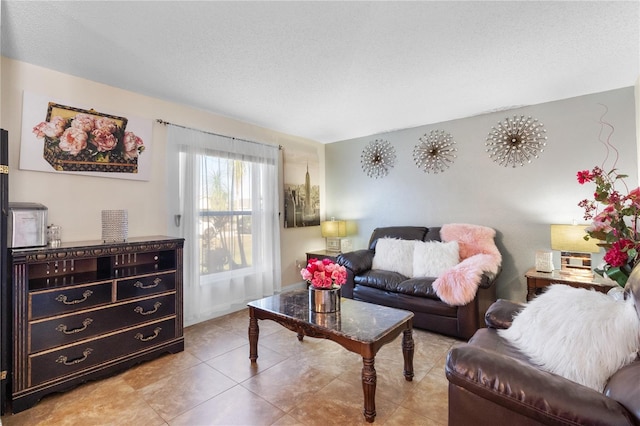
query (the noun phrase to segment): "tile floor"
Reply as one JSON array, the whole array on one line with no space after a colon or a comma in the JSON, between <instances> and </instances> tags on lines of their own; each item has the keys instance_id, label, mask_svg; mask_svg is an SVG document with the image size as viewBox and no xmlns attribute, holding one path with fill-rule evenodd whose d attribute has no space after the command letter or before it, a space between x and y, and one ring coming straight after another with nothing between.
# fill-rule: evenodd
<instances>
[{"instance_id":1,"label":"tile floor","mask_svg":"<svg viewBox=\"0 0 640 426\"><path fill-rule=\"evenodd\" d=\"M32 408L18 414L2 416L2 426L30 425L136 425L154 426L169 425L347 425L366 424L362 415L361 358L330 341L305 337L302 343L297 340L296 334L271 321L260 321L259 356L257 364L252 366L248 358L248 309L185 328L185 351L142 364L111 378L84 384L64 393L47 396ZM374 425L402 425L443 426L447 424L447 381L444 374L444 360L449 349L459 342L454 339L415 329L414 379L411 383L404 380L401 346L402 335L379 351L375 361L377 376L376 405L377 415Z\"/></svg>"}]
</instances>

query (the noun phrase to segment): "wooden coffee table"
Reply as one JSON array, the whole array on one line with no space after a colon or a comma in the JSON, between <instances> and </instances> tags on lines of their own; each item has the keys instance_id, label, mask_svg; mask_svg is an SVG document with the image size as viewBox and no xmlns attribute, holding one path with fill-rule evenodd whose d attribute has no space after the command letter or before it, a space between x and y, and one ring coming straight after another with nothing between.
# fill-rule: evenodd
<instances>
[{"instance_id":1,"label":"wooden coffee table","mask_svg":"<svg viewBox=\"0 0 640 426\"><path fill-rule=\"evenodd\" d=\"M340 311L336 313L321 314L309 311L308 290L301 290L280 294L248 303L250 318L248 333L250 346L250 359L253 364L258 359L258 341L259 333L258 320L272 320L297 333L300 341L305 336L332 340L350 351L360 354L363 360L362 379L364 398L364 416L367 422L373 422L376 415L375 405L376 373L374 366L375 355L382 346L392 341L402 332L402 349L404 360L404 376L407 381L413 381L413 362L414 344L412 334L412 319L414 314L408 311L342 298Z\"/></svg>"}]
</instances>

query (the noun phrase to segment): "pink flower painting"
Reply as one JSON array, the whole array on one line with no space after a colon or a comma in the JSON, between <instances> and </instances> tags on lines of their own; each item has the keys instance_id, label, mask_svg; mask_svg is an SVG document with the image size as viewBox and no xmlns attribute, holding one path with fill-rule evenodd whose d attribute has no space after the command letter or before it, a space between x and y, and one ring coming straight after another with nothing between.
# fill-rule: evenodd
<instances>
[{"instance_id":1,"label":"pink flower painting","mask_svg":"<svg viewBox=\"0 0 640 426\"><path fill-rule=\"evenodd\" d=\"M138 157L145 149L143 140L132 132L126 130L127 119L123 117L117 117L99 113L93 110L82 110L62 105L50 103L46 121L36 124L32 129L37 138L45 140L43 157L57 170L123 172L137 173Z\"/></svg>"}]
</instances>

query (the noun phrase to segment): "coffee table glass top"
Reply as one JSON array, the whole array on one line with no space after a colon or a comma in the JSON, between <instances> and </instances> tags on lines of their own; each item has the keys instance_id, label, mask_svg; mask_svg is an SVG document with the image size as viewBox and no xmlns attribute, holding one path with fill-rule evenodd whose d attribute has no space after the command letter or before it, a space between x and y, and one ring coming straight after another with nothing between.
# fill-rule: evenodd
<instances>
[{"instance_id":1,"label":"coffee table glass top","mask_svg":"<svg viewBox=\"0 0 640 426\"><path fill-rule=\"evenodd\" d=\"M341 298L341 311L333 313L317 313L309 310L308 290L298 290L268 297L248 303L249 306L289 319L295 320L321 328L330 329L335 333L343 335L360 342L369 343L377 341L391 330L414 316L412 312L359 301L345 298Z\"/></svg>"}]
</instances>

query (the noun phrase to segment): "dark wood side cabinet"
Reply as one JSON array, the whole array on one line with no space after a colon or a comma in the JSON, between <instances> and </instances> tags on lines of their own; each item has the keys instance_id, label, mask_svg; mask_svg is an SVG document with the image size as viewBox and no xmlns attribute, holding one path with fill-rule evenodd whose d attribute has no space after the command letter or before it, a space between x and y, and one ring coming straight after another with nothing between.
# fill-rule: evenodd
<instances>
[{"instance_id":1,"label":"dark wood side cabinet","mask_svg":"<svg viewBox=\"0 0 640 426\"><path fill-rule=\"evenodd\" d=\"M306 253L307 263L310 259L314 258L320 260L327 258L328 259L334 262L338 261L337 260L337 256L341 253L337 252L332 252L325 250L317 250L315 251Z\"/></svg>"},{"instance_id":2,"label":"dark wood side cabinet","mask_svg":"<svg viewBox=\"0 0 640 426\"><path fill-rule=\"evenodd\" d=\"M10 396L12 411L16 413L31 407L46 394L66 390L85 381L105 377L167 352L174 353L184 350L183 323L183 238L155 237L132 238L125 242L111 243L94 242L65 243L55 248L9 249L12 298L12 337L13 341Z\"/></svg>"},{"instance_id":3,"label":"dark wood side cabinet","mask_svg":"<svg viewBox=\"0 0 640 426\"><path fill-rule=\"evenodd\" d=\"M556 283L563 284L578 288L593 289L605 293L617 285L611 281L607 282L600 276L596 274L588 276L583 276L567 273L563 273L559 270L555 270L551 272L538 272L535 268L531 268L526 272L525 276L527 280L527 301L532 300L535 296L539 294L548 286Z\"/></svg>"}]
</instances>

